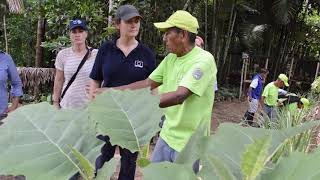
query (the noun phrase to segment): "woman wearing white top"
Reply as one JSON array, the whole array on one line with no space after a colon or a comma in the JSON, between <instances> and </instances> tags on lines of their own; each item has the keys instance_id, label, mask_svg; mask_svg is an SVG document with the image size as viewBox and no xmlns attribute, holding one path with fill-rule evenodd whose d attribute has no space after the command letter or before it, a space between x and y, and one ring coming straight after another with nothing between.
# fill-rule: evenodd
<instances>
[{"instance_id":1,"label":"woman wearing white top","mask_svg":"<svg viewBox=\"0 0 320 180\"><path fill-rule=\"evenodd\" d=\"M89 101L89 100L86 94L85 87L89 84L90 80L89 75L92 69L96 55L98 50L96 49L90 51L87 45L86 40L88 36L88 30L85 21L80 19L75 19L70 21L69 30L70 28L70 33L69 33L72 45L72 47L67 48L60 51L57 56L55 64L56 72L54 83L53 100L53 104L58 108L73 108L84 107ZM74 81L67 90L61 100L61 96L63 92L71 78L75 73L80 63L88 51L89 51L89 55L84 64L81 68Z\"/></svg>"}]
</instances>

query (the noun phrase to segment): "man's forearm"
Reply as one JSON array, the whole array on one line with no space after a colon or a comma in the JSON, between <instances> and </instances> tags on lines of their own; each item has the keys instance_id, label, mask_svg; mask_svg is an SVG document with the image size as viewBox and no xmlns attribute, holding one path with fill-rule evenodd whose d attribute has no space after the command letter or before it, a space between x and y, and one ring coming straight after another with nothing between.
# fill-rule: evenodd
<instances>
[{"instance_id":1,"label":"man's forearm","mask_svg":"<svg viewBox=\"0 0 320 180\"><path fill-rule=\"evenodd\" d=\"M192 95L192 92L186 88L182 87L179 87L177 91L165 93L161 95L159 106L160 108L164 108L176 105L181 104L190 96Z\"/></svg>"},{"instance_id":2,"label":"man's forearm","mask_svg":"<svg viewBox=\"0 0 320 180\"><path fill-rule=\"evenodd\" d=\"M160 84L157 83L153 81L148 78L147 79L139 81L126 85L115 87L112 89L123 90L134 90L141 89L149 87L152 89L153 89L160 85Z\"/></svg>"}]
</instances>

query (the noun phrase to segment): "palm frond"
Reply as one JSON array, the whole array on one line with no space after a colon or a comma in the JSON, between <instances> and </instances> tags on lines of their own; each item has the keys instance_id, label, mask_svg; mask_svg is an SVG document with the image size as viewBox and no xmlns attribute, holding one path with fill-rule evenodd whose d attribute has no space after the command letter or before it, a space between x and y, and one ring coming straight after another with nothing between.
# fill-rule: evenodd
<instances>
[{"instance_id":1,"label":"palm frond","mask_svg":"<svg viewBox=\"0 0 320 180\"><path fill-rule=\"evenodd\" d=\"M24 88L27 87L32 87L42 85L53 82L54 80L55 73L55 69L53 68L39 68L23 67L19 67L17 68Z\"/></svg>"},{"instance_id":2,"label":"palm frond","mask_svg":"<svg viewBox=\"0 0 320 180\"><path fill-rule=\"evenodd\" d=\"M303 2L304 1L296 0L274 0L272 3L271 11L272 11L274 22L281 25L285 25L289 24L294 17L296 17L297 14L299 10L299 8Z\"/></svg>"},{"instance_id":3,"label":"palm frond","mask_svg":"<svg viewBox=\"0 0 320 180\"><path fill-rule=\"evenodd\" d=\"M239 29L238 34L239 40L242 47L243 51L251 51L256 47L262 44L263 42L263 33L267 30L268 26L266 24L258 25L246 23L244 23L239 25Z\"/></svg>"}]
</instances>

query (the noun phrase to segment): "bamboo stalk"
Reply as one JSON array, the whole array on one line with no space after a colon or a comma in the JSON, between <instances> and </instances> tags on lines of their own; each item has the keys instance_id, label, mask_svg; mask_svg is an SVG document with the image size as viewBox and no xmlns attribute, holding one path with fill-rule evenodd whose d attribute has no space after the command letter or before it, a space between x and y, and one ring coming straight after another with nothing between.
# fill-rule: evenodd
<instances>
[{"instance_id":1,"label":"bamboo stalk","mask_svg":"<svg viewBox=\"0 0 320 180\"><path fill-rule=\"evenodd\" d=\"M291 60L290 68L289 75L289 81L291 78L293 69L294 57L294 55Z\"/></svg>"},{"instance_id":2,"label":"bamboo stalk","mask_svg":"<svg viewBox=\"0 0 320 180\"><path fill-rule=\"evenodd\" d=\"M8 40L6 28L6 16L4 13L3 18L3 23L4 31L5 45L6 53L9 53L8 46Z\"/></svg>"},{"instance_id":3,"label":"bamboo stalk","mask_svg":"<svg viewBox=\"0 0 320 180\"><path fill-rule=\"evenodd\" d=\"M315 81L317 79L319 71L320 66L320 62L318 62L317 65L315 76Z\"/></svg>"},{"instance_id":4,"label":"bamboo stalk","mask_svg":"<svg viewBox=\"0 0 320 180\"><path fill-rule=\"evenodd\" d=\"M111 13L113 6L113 0L109 0L109 4L108 15L108 27L111 27L112 25L112 18Z\"/></svg>"}]
</instances>

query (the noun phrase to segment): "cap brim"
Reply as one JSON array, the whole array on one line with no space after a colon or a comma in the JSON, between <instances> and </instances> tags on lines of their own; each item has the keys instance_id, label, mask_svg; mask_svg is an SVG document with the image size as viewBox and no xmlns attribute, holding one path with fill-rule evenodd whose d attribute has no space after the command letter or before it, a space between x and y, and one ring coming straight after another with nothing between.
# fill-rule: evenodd
<instances>
[{"instance_id":1,"label":"cap brim","mask_svg":"<svg viewBox=\"0 0 320 180\"><path fill-rule=\"evenodd\" d=\"M158 23L154 23L154 26L161 31L165 31L166 29L174 27L174 26L166 22L160 22Z\"/></svg>"},{"instance_id":2,"label":"cap brim","mask_svg":"<svg viewBox=\"0 0 320 180\"><path fill-rule=\"evenodd\" d=\"M127 21L131 19L131 18L138 17L142 19L143 19L141 15L137 13L132 13L128 14L121 18L122 20Z\"/></svg>"},{"instance_id":3,"label":"cap brim","mask_svg":"<svg viewBox=\"0 0 320 180\"><path fill-rule=\"evenodd\" d=\"M84 30L88 30L87 29L85 26L81 25L75 25L71 27L70 26L70 30L72 30L76 28L80 28Z\"/></svg>"},{"instance_id":4,"label":"cap brim","mask_svg":"<svg viewBox=\"0 0 320 180\"><path fill-rule=\"evenodd\" d=\"M289 86L288 82L284 82L285 86L288 87L289 87Z\"/></svg>"}]
</instances>

